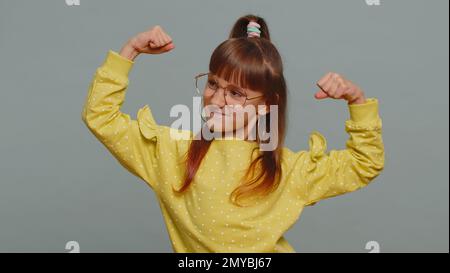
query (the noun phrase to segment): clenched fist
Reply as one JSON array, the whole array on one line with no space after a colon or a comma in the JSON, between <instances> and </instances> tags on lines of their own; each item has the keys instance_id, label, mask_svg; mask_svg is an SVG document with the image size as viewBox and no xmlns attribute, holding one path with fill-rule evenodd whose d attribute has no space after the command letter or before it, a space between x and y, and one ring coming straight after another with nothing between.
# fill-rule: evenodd
<instances>
[{"instance_id":1,"label":"clenched fist","mask_svg":"<svg viewBox=\"0 0 450 273\"><path fill-rule=\"evenodd\" d=\"M317 83L317 85L320 89L315 95L316 100L317 99L331 98L336 99L342 99L346 100L350 104L359 104L365 102L365 96L363 91L356 85L342 76L336 73L330 72L321 78Z\"/></svg>"},{"instance_id":2,"label":"clenched fist","mask_svg":"<svg viewBox=\"0 0 450 273\"><path fill-rule=\"evenodd\" d=\"M129 40L123 47L119 54L133 61L135 57L141 53L152 54L159 54L167 52L175 48L171 37L163 30L161 26L157 25L147 31L140 33L134 37Z\"/></svg>"}]
</instances>

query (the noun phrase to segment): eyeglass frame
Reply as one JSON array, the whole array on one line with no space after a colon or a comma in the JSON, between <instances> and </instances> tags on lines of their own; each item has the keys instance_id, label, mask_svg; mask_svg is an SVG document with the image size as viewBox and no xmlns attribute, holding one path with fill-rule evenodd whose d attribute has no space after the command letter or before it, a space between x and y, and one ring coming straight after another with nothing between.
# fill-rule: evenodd
<instances>
[{"instance_id":1,"label":"eyeglass frame","mask_svg":"<svg viewBox=\"0 0 450 273\"><path fill-rule=\"evenodd\" d=\"M199 90L197 82L198 78L199 78L206 75L210 74L212 72L204 72L206 73L201 73L195 76L194 79L195 84L197 92L201 95L203 93ZM262 95L254 97L249 98L246 93L245 95L245 100L243 104L240 106L244 106L246 104L247 100L252 100L257 98L264 97L264 95ZM225 88L219 85L219 84L216 80L216 84L220 87L218 88L222 88L224 91L224 98L226 105L230 105L227 102L226 98L226 94L225 90L226 91L228 87L227 85ZM244 90L243 90L244 92L246 91Z\"/></svg>"}]
</instances>

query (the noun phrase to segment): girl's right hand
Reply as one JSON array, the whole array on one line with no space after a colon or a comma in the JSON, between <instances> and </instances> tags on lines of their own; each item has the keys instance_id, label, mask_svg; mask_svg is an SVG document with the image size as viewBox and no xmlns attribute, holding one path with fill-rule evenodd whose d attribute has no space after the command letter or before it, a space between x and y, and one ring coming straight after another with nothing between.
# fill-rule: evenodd
<instances>
[{"instance_id":1,"label":"girl's right hand","mask_svg":"<svg viewBox=\"0 0 450 273\"><path fill-rule=\"evenodd\" d=\"M157 25L147 31L140 33L134 37L130 39L126 45L122 49L120 53L123 56L128 58L132 60L140 53L153 54L159 54L167 52L175 48L171 37L163 30L161 26Z\"/></svg>"}]
</instances>

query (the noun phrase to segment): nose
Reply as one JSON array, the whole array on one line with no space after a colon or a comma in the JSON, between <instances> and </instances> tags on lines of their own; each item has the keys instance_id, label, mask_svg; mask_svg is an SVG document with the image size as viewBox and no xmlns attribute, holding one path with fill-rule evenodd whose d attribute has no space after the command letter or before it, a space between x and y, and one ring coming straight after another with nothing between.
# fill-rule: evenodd
<instances>
[{"instance_id":1,"label":"nose","mask_svg":"<svg viewBox=\"0 0 450 273\"><path fill-rule=\"evenodd\" d=\"M210 100L211 104L214 104L221 108L223 108L226 104L225 98L224 95L224 91L222 88L218 88L213 95Z\"/></svg>"}]
</instances>

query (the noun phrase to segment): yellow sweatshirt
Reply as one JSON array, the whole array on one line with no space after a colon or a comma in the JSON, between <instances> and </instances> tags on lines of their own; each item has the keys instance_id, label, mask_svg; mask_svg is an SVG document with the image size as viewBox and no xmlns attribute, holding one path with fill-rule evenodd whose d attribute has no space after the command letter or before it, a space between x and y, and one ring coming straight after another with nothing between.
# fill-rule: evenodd
<instances>
[{"instance_id":1,"label":"yellow sweatshirt","mask_svg":"<svg viewBox=\"0 0 450 273\"><path fill-rule=\"evenodd\" d=\"M305 206L312 205L321 200L360 189L377 177L384 167L384 147L382 139L382 124L378 112L378 99L369 97L366 103L348 105L350 117L345 123L345 128L349 136L345 149L327 152L326 139L316 130L309 135L309 150L294 152L284 146L282 156L282 173L281 182L276 190L264 198L258 199L254 205L247 207L239 207L229 202L229 195L238 185L239 179L257 153L252 153L252 149L257 148L258 143L235 139L214 140L209 149L189 189L183 194L177 194L172 191L172 186L177 189L181 186L185 168L181 161L192 138L183 140L171 138L171 127L160 125L155 121L148 105L143 106L137 113L137 120L132 120L129 115L121 112L120 108L124 101L128 82L128 75L134 63L115 52L110 50L105 61L97 70L90 86L82 113L82 119L92 133L111 153L123 167L144 181L156 194L173 248L174 252L296 252L283 235L298 219Z\"/></svg>"}]
</instances>

